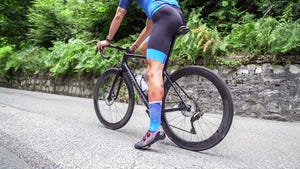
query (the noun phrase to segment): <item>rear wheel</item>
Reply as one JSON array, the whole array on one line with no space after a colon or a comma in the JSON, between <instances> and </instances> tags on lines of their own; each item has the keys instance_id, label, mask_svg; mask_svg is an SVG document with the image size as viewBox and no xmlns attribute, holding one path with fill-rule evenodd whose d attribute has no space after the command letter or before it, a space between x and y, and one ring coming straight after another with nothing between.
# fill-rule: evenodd
<instances>
[{"instance_id":1,"label":"rear wheel","mask_svg":"<svg viewBox=\"0 0 300 169\"><path fill-rule=\"evenodd\" d=\"M173 83L171 84L167 79L165 83L165 93L163 101L162 125L167 135L174 143L183 148L195 151L200 151L208 149L216 145L225 137L229 130L233 119L233 104L230 92L227 86L221 78L210 70L206 68L198 66L189 66L191 67L186 67L179 70L170 75L170 78Z\"/></svg>"},{"instance_id":2,"label":"rear wheel","mask_svg":"<svg viewBox=\"0 0 300 169\"><path fill-rule=\"evenodd\" d=\"M94 89L93 94L94 108L97 116L101 123L105 125L107 128L114 129L118 129L124 126L129 120L132 114L134 106L134 93L133 88L128 77L123 74L120 69L109 69L101 75L98 79Z\"/></svg>"}]
</instances>

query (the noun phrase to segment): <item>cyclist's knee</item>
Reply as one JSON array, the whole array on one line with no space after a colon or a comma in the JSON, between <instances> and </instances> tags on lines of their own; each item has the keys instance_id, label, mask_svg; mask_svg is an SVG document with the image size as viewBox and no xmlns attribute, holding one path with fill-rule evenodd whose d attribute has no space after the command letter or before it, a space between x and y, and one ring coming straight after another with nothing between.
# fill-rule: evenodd
<instances>
[{"instance_id":1,"label":"cyclist's knee","mask_svg":"<svg viewBox=\"0 0 300 169\"><path fill-rule=\"evenodd\" d=\"M152 77L162 78L162 75L164 64L161 63L157 61L148 59L147 62L148 65L147 70L147 74L148 78L154 78Z\"/></svg>"}]
</instances>

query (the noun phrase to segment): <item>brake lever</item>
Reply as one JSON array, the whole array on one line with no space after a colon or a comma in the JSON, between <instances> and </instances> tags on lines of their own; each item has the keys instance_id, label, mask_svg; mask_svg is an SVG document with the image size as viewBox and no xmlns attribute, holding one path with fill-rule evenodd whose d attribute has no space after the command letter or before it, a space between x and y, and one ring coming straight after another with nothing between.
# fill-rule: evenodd
<instances>
[{"instance_id":1,"label":"brake lever","mask_svg":"<svg viewBox=\"0 0 300 169\"><path fill-rule=\"evenodd\" d=\"M96 47L96 51L95 55L99 52L101 56L105 59L110 59L110 57L105 55L103 51L104 50L98 50L98 47Z\"/></svg>"}]
</instances>

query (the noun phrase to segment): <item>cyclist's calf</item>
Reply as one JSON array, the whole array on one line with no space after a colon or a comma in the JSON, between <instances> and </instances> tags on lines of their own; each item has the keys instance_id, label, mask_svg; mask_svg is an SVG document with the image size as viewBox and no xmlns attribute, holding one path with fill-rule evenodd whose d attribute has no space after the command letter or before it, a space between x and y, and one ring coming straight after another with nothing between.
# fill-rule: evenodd
<instances>
[{"instance_id":1,"label":"cyclist's calf","mask_svg":"<svg viewBox=\"0 0 300 169\"><path fill-rule=\"evenodd\" d=\"M147 73L149 84L149 91L148 95L149 99L149 102L157 101L161 101L163 97L164 92L163 83L163 78L162 74L164 66L164 64L154 60L148 59L147 61L148 65L147 69Z\"/></svg>"}]
</instances>

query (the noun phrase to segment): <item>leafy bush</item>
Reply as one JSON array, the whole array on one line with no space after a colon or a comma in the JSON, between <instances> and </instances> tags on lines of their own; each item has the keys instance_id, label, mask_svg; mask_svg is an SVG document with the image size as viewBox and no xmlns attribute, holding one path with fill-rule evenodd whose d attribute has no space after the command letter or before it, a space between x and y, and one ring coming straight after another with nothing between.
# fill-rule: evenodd
<instances>
[{"instance_id":1,"label":"leafy bush","mask_svg":"<svg viewBox=\"0 0 300 169\"><path fill-rule=\"evenodd\" d=\"M10 59L10 57L13 53L14 52L12 47L10 46L3 46L5 47L1 47L0 50L0 77L5 77L7 73L6 69L5 71L6 64Z\"/></svg>"},{"instance_id":2,"label":"leafy bush","mask_svg":"<svg viewBox=\"0 0 300 169\"><path fill-rule=\"evenodd\" d=\"M237 0L230 0L232 1L226 0L222 0L217 3L218 10L214 11L208 15L206 21L209 25L210 27L214 27L219 31L217 32L222 32L223 35L227 35L231 31L232 27L231 26L239 21L244 12L243 10L238 9L237 4Z\"/></svg>"},{"instance_id":3,"label":"leafy bush","mask_svg":"<svg viewBox=\"0 0 300 169\"><path fill-rule=\"evenodd\" d=\"M30 45L22 50L18 51L11 55L9 61L8 60L5 67L5 71L14 73L19 72L21 72L37 74L45 70L44 59L44 57L49 53L45 48L41 48L34 46Z\"/></svg>"},{"instance_id":4,"label":"leafy bush","mask_svg":"<svg viewBox=\"0 0 300 169\"><path fill-rule=\"evenodd\" d=\"M192 11L187 24L190 29L191 27L191 32L184 36L178 39L174 47L174 52L172 58L177 63L183 63L187 65L194 64L203 64L207 66L211 66L214 64L215 56L211 54L212 48L214 44L220 41L220 37L219 33L216 29L212 29L208 27L200 21L200 23L198 19L201 15L202 8L199 8Z\"/></svg>"},{"instance_id":5,"label":"leafy bush","mask_svg":"<svg viewBox=\"0 0 300 169\"><path fill-rule=\"evenodd\" d=\"M99 74L108 68L113 66L117 64L117 62L120 58L120 54L118 54L113 51L106 50L106 55L113 57L109 60L105 60L98 55L95 55L95 49L96 49L94 41L90 42L86 42L82 40L78 39L72 39L67 43L58 41L54 43L54 47L50 48L51 51L48 56L46 56L45 64L46 68L50 70L51 74L54 76L61 76L65 75L70 76L74 76L78 72L89 73L93 75L97 75Z\"/></svg>"},{"instance_id":6,"label":"leafy bush","mask_svg":"<svg viewBox=\"0 0 300 169\"><path fill-rule=\"evenodd\" d=\"M79 63L80 58L86 50L86 45L80 40L70 40L69 43L65 43L60 41L56 41L54 44L54 47L50 48L51 52L47 57L45 61L46 67L49 68L51 73L55 76L64 75L73 75L75 66Z\"/></svg>"},{"instance_id":7,"label":"leafy bush","mask_svg":"<svg viewBox=\"0 0 300 169\"><path fill-rule=\"evenodd\" d=\"M91 32L93 25L104 16L106 11L110 7L106 7L102 1L86 1L70 0L66 1L48 0L35 0L33 7L31 8L28 16L29 20L32 25L29 34L32 39L39 44L43 46L48 47L52 46L52 41L58 40L66 42L70 39L75 37L80 34L82 37L89 36Z\"/></svg>"},{"instance_id":8,"label":"leafy bush","mask_svg":"<svg viewBox=\"0 0 300 169\"><path fill-rule=\"evenodd\" d=\"M249 59L248 55L252 56L259 55L295 55L299 55L300 38L299 19L295 22L290 20L291 10L287 10L283 16L279 19L272 17L263 18L256 20L252 14L246 13L241 19L240 24L233 24L233 30L228 35L223 37L221 33L216 29L210 28L204 24L205 20L201 20L200 23L198 18L201 18L201 14L202 8L198 8L193 10L189 18L188 25L192 30L190 33L177 40L172 58L177 63L184 63L184 65L195 64L203 64L207 66L213 66L217 64L224 64L233 67L248 63ZM233 58L232 55L244 56L237 59Z\"/></svg>"},{"instance_id":9,"label":"leafy bush","mask_svg":"<svg viewBox=\"0 0 300 169\"><path fill-rule=\"evenodd\" d=\"M112 18L113 19L118 3L115 1L107 1L103 0L97 1L86 1L70 0L66 1L48 0L35 0L28 16L29 20L32 25L29 34L33 41L44 47L53 47L53 41L59 41L68 42L69 39L81 38L86 40L98 37L105 38L109 29ZM147 19L140 17L144 15L140 9L138 10L136 6L132 6L124 20L118 33L115 39L119 39L129 35L135 31L140 31L146 20ZM133 27L127 26L129 25L136 25Z\"/></svg>"},{"instance_id":10,"label":"leafy bush","mask_svg":"<svg viewBox=\"0 0 300 169\"><path fill-rule=\"evenodd\" d=\"M296 0L254 0L256 1L251 2L255 4L257 8L256 13L261 13L260 17L265 16L271 16L277 19L281 18L282 15L286 12L289 7L291 10L290 20L296 21L295 20L299 19L300 15L300 1Z\"/></svg>"},{"instance_id":11,"label":"leafy bush","mask_svg":"<svg viewBox=\"0 0 300 169\"><path fill-rule=\"evenodd\" d=\"M107 55L112 56L111 60L105 60L95 54L95 41L90 39L104 38L107 34L118 3L114 1L99 0L95 1L86 1L70 0L66 1L50 0L29 0L24 2L24 8L13 2L6 2L0 5L1 12L0 17L0 45L5 47L0 47L0 76L4 77L15 72L39 73L43 71L49 71L52 76L73 76L79 72L97 75L108 68L118 65L123 52L118 53L114 50L106 50ZM223 64L233 67L247 63L247 57L241 57L237 59L232 59L232 55L245 56L270 55L274 56L289 55L294 55L299 58L300 48L300 37L299 2L294 0L290 1L276 1L262 0L246 1L236 0L206 1L202 0L196 1L180 0L181 5L192 31L183 37L179 38L175 44L171 63L182 63L182 65L201 64L208 66L213 66L217 64ZM129 46L133 43L145 22L145 15L136 5L132 5L115 38L114 44ZM27 39L24 37L14 38L25 34L28 27L30 27L29 36L35 45L25 45L29 42L20 43L14 42L9 46L15 39ZM22 24L22 30L14 35L15 29L10 30L6 28L16 28L10 17L12 13L16 13L16 23ZM20 22L20 16L23 20L25 14L20 14L17 9L26 13L29 6L31 6L28 16L29 21L31 25L28 25L28 21ZM145 63L132 62L131 66L136 68ZM20 6L15 10L9 10L14 6ZM9 32L6 37L5 32ZM13 51L20 48L21 50Z\"/></svg>"},{"instance_id":12,"label":"leafy bush","mask_svg":"<svg viewBox=\"0 0 300 169\"><path fill-rule=\"evenodd\" d=\"M256 21L252 21L248 23L240 25L235 25L233 31L218 44L215 50L223 54L238 53L259 55L268 54L276 55L277 54L288 54L292 53L296 54L297 51L299 51L300 35L299 26L299 20L296 22L280 22L275 19L276 18L269 17L263 18ZM216 52L212 54L218 54Z\"/></svg>"},{"instance_id":13,"label":"leafy bush","mask_svg":"<svg viewBox=\"0 0 300 169\"><path fill-rule=\"evenodd\" d=\"M299 30L300 24L300 19L295 22L288 22L280 23L274 27L274 29L271 33L268 40L271 47L270 51L268 52L271 54L286 54L284 55L290 54L294 55L299 55L300 51L300 28Z\"/></svg>"},{"instance_id":14,"label":"leafy bush","mask_svg":"<svg viewBox=\"0 0 300 169\"><path fill-rule=\"evenodd\" d=\"M5 42L9 44L14 44L16 47L18 49L22 42L26 41L27 40L26 36L25 36L29 28L28 20L27 20L26 16L28 12L28 10L31 5L32 0L9 0L11 1L5 0L7 1L1 1L0 6L0 46L2 46L2 40L5 39Z\"/></svg>"}]
</instances>

